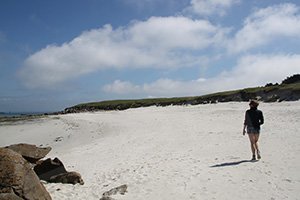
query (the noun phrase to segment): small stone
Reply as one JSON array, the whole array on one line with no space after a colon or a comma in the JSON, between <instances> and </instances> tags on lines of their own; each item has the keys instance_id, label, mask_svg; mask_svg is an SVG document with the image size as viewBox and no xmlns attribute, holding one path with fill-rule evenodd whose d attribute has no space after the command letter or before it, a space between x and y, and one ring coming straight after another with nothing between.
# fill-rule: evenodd
<instances>
[{"instance_id":1,"label":"small stone","mask_svg":"<svg viewBox=\"0 0 300 200\"><path fill-rule=\"evenodd\" d=\"M81 175L77 172L68 172L60 174L50 177L49 182L56 183L63 183L74 184L78 184L82 185L84 184L84 180L83 182Z\"/></svg>"}]
</instances>

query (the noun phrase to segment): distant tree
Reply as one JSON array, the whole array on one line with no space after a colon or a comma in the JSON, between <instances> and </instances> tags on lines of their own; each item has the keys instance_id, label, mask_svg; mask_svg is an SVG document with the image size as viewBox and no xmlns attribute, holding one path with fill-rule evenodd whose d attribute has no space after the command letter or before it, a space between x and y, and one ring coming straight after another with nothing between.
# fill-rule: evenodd
<instances>
[{"instance_id":1,"label":"distant tree","mask_svg":"<svg viewBox=\"0 0 300 200\"><path fill-rule=\"evenodd\" d=\"M264 86L267 87L273 86L273 83L268 83Z\"/></svg>"},{"instance_id":2,"label":"distant tree","mask_svg":"<svg viewBox=\"0 0 300 200\"><path fill-rule=\"evenodd\" d=\"M296 74L290 77L288 77L282 81L282 84L291 84L300 82L300 74Z\"/></svg>"},{"instance_id":3,"label":"distant tree","mask_svg":"<svg viewBox=\"0 0 300 200\"><path fill-rule=\"evenodd\" d=\"M267 83L265 86L265 87L278 86L279 84L278 83L272 84L274 83Z\"/></svg>"}]
</instances>

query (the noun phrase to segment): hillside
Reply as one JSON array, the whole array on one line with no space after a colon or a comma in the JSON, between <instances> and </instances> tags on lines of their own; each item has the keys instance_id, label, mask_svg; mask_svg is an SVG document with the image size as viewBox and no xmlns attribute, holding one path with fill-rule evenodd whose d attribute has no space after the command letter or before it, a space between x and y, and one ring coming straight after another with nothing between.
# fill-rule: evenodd
<instances>
[{"instance_id":1,"label":"hillside","mask_svg":"<svg viewBox=\"0 0 300 200\"><path fill-rule=\"evenodd\" d=\"M123 110L131 108L145 107L154 105L157 106L180 105L193 105L202 104L223 102L238 101L248 101L251 99L256 99L264 102L268 102L295 101L300 99L300 86L299 75L295 75L286 79L280 84L272 84L270 83L263 87L259 87L242 89L238 90L215 93L201 96L187 97L161 98L144 99L128 100L116 100L96 102L86 103L79 104L65 109L63 113L69 113L89 111L106 110ZM288 81L288 84L284 83ZM296 81L295 76L297 79Z\"/></svg>"}]
</instances>

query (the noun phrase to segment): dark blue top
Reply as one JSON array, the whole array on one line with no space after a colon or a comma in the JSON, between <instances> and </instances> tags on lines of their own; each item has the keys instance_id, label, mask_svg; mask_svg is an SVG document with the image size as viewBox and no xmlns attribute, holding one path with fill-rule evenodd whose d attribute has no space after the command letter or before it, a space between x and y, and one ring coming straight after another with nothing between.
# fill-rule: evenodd
<instances>
[{"instance_id":1,"label":"dark blue top","mask_svg":"<svg viewBox=\"0 0 300 200\"><path fill-rule=\"evenodd\" d=\"M250 126L255 128L259 130L260 130L260 124L261 126L264 122L264 119L262 111L261 111L256 108L252 108L248 110L247 110L245 114L245 118L244 125Z\"/></svg>"}]
</instances>

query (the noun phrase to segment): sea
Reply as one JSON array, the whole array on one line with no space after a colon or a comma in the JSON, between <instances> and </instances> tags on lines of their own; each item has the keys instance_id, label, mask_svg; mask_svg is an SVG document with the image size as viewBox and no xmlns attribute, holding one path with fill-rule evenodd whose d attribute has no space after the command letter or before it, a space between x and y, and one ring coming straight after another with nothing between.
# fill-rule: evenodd
<instances>
[{"instance_id":1,"label":"sea","mask_svg":"<svg viewBox=\"0 0 300 200\"><path fill-rule=\"evenodd\" d=\"M46 112L0 112L0 117L14 117L25 116L34 115L38 115L48 113Z\"/></svg>"}]
</instances>

